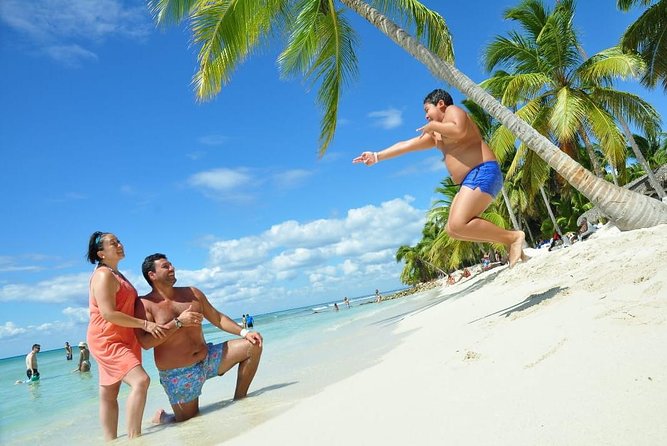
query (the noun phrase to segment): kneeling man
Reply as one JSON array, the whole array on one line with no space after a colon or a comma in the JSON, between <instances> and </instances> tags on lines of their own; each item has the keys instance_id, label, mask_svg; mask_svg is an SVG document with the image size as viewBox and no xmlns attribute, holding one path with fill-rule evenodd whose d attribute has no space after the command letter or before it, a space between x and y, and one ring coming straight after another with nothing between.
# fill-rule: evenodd
<instances>
[{"instance_id":1,"label":"kneeling man","mask_svg":"<svg viewBox=\"0 0 667 446\"><path fill-rule=\"evenodd\" d=\"M168 326L167 335L158 339L142 329L135 329L136 336L144 349L154 348L155 363L159 371L160 381L167 394L174 413L173 418L163 410L158 411L153 421L157 423L188 420L199 412L199 398L204 382L211 377L220 376L238 364L237 380L234 399L240 399L245 397L257 370L262 352L262 338L260 334L243 329L234 321L214 308L203 293L195 287L174 287L176 280L175 269L164 254L157 253L146 257L142 265L142 274L152 288L150 293L136 300L135 317ZM241 336L241 339L232 340L216 345L206 343L201 325L204 318L224 331Z\"/></svg>"}]
</instances>

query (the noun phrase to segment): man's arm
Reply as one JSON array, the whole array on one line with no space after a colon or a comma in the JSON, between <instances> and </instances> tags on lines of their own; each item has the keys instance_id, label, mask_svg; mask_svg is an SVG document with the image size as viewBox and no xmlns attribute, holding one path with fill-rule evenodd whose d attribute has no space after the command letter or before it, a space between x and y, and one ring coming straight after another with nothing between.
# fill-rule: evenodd
<instances>
[{"instance_id":1,"label":"man's arm","mask_svg":"<svg viewBox=\"0 0 667 446\"><path fill-rule=\"evenodd\" d=\"M200 302L202 306L202 312L205 318L217 327L226 332L240 336L243 329L233 320L213 307L203 292L194 287L190 287L195 296ZM262 339L258 332L250 332L246 330L246 334L245 338L254 344L261 346Z\"/></svg>"},{"instance_id":2,"label":"man's arm","mask_svg":"<svg viewBox=\"0 0 667 446\"><path fill-rule=\"evenodd\" d=\"M160 338L156 338L142 329L135 329L135 335L142 348L146 350L160 345L163 343L179 330L175 320L162 325L164 332L164 337ZM150 322L155 322L149 307L150 305L146 299L138 298L135 304L135 317L142 318ZM187 326L198 325L195 319L203 317L199 313L191 311L191 307L188 308L177 317L183 326Z\"/></svg>"}]
</instances>

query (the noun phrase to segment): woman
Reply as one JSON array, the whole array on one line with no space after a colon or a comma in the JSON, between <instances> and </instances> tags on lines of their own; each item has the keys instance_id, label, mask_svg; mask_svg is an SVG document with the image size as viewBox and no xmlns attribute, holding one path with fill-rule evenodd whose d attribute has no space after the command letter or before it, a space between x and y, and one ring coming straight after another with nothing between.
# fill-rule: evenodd
<instances>
[{"instance_id":1,"label":"woman","mask_svg":"<svg viewBox=\"0 0 667 446\"><path fill-rule=\"evenodd\" d=\"M90 279L89 298L90 320L87 335L91 353L95 356L99 370L100 396L100 418L105 440L117 439L119 409L117 400L121 382L128 384L131 388L126 408L128 438L133 438L141 435L141 425L150 379L141 365L142 361L141 349L133 330L137 328L142 328L157 338L165 337L164 327L155 323L134 317L134 307L137 296L137 292L130 282L118 271L118 263L125 257L123 245L114 234L96 231L91 236L89 240L87 258L91 263L97 265Z\"/></svg>"},{"instance_id":2,"label":"woman","mask_svg":"<svg viewBox=\"0 0 667 446\"><path fill-rule=\"evenodd\" d=\"M90 353L87 346L86 342L80 342L78 346L80 354L79 359L78 367L73 371L78 372L89 372L91 368L89 357Z\"/></svg>"}]
</instances>

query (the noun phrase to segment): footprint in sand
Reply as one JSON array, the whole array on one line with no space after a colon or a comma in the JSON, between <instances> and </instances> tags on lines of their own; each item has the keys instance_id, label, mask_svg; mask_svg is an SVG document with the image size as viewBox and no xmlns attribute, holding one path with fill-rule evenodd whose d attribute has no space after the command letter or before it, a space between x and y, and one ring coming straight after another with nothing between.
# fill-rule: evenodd
<instances>
[{"instance_id":1,"label":"footprint in sand","mask_svg":"<svg viewBox=\"0 0 667 446\"><path fill-rule=\"evenodd\" d=\"M479 359L479 354L473 351L467 351L464 357L464 361L473 361Z\"/></svg>"}]
</instances>

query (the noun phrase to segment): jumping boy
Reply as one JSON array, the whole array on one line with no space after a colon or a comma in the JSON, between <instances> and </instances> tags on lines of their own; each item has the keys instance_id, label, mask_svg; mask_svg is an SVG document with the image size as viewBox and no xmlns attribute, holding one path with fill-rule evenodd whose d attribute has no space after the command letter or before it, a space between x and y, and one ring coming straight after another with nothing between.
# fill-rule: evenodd
<instances>
[{"instance_id":1,"label":"jumping boy","mask_svg":"<svg viewBox=\"0 0 667 446\"><path fill-rule=\"evenodd\" d=\"M379 152L364 152L353 160L353 163L363 163L367 166L417 150L424 150L435 146L443 153L445 165L455 183L462 186L450 205L449 218L445 229L451 238L468 241L501 243L508 247L510 268L523 258L523 246L525 238L523 231L511 231L503 229L480 217L502 188L503 180L500 167L492 151L482 139L479 129L462 108L453 105L452 97L443 89L436 89L427 95L424 101L424 109L428 123L417 130L421 135L395 144Z\"/></svg>"}]
</instances>

